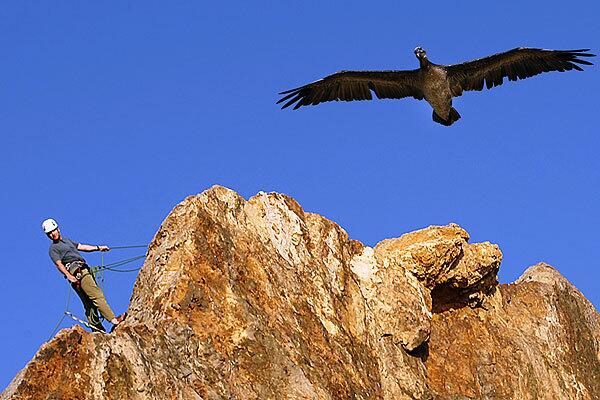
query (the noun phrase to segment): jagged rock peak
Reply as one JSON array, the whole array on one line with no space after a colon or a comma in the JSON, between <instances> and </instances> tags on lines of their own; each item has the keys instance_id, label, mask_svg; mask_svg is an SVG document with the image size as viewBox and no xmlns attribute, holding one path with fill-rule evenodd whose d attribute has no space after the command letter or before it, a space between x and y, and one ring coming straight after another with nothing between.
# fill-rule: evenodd
<instances>
[{"instance_id":1,"label":"jagged rock peak","mask_svg":"<svg viewBox=\"0 0 600 400\"><path fill-rule=\"evenodd\" d=\"M599 315L588 301L554 269L543 264L529 268L513 285L498 285L497 274L502 255L497 245L486 243L469 244L469 234L456 224L429 227L394 239L387 239L372 248L350 239L341 227L321 216L305 212L293 198L277 193L260 193L247 201L232 190L217 185L199 195L188 197L171 212L155 235L133 290L127 322L111 335L88 333L78 327L65 329L43 347L6 389L0 399L448 399L518 399L599 398Z\"/></svg>"}]
</instances>

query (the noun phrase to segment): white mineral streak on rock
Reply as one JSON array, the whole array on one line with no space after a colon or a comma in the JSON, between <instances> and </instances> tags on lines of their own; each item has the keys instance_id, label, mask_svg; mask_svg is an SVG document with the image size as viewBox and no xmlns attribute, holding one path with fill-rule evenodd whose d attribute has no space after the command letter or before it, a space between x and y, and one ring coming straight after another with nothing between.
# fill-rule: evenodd
<instances>
[{"instance_id":1,"label":"white mineral streak on rock","mask_svg":"<svg viewBox=\"0 0 600 400\"><path fill-rule=\"evenodd\" d=\"M377 274L378 270L373 248L365 246L360 254L354 256L351 261L351 268L354 273L363 281L368 282L371 284L375 284L381 282Z\"/></svg>"},{"instance_id":2,"label":"white mineral streak on rock","mask_svg":"<svg viewBox=\"0 0 600 400\"><path fill-rule=\"evenodd\" d=\"M302 228L303 222L300 217L286 206L281 196L275 193L270 194L262 193L261 195L254 198L251 201L258 198L264 214L264 226L272 243L279 254L283 258L287 261L290 266L302 264L301 255L297 252L296 247L300 242L303 230Z\"/></svg>"}]
</instances>

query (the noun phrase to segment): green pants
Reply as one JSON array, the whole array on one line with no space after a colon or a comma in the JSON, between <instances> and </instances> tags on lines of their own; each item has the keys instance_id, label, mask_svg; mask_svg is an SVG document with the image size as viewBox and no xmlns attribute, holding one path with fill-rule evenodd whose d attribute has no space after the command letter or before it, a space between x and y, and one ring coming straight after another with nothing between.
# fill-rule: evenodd
<instances>
[{"instance_id":1,"label":"green pants","mask_svg":"<svg viewBox=\"0 0 600 400\"><path fill-rule=\"evenodd\" d=\"M74 276L79 280L80 285L71 284L72 286L80 298L84 306L86 316L90 324L98 329L105 330L100 321L98 314L98 310L106 320L110 321L114 319L115 315L108 304L102 291L98 286L93 276L87 268L83 268Z\"/></svg>"}]
</instances>

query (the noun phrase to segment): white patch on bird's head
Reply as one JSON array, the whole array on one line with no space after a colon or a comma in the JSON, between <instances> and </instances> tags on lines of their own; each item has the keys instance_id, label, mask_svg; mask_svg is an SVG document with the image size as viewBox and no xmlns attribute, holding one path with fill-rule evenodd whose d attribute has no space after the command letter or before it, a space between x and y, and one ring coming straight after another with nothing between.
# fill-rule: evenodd
<instances>
[{"instance_id":1,"label":"white patch on bird's head","mask_svg":"<svg viewBox=\"0 0 600 400\"><path fill-rule=\"evenodd\" d=\"M414 49L414 53L418 59L425 58L427 57L426 52L422 47L419 46Z\"/></svg>"}]
</instances>

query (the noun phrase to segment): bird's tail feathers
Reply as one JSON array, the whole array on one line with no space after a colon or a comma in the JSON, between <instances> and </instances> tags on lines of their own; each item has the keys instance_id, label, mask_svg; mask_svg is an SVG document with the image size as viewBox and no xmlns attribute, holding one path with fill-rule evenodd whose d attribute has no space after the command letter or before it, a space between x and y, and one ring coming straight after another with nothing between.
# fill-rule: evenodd
<instances>
[{"instance_id":1,"label":"bird's tail feathers","mask_svg":"<svg viewBox=\"0 0 600 400\"><path fill-rule=\"evenodd\" d=\"M452 107L449 114L449 119L451 124L457 121L461 118L461 116L456 109Z\"/></svg>"},{"instance_id":2,"label":"bird's tail feathers","mask_svg":"<svg viewBox=\"0 0 600 400\"><path fill-rule=\"evenodd\" d=\"M437 114L436 114L434 109L432 116L433 120L434 121L441 124L445 126L449 126L461 118L460 114L458 112L453 106L450 110L447 120L442 118Z\"/></svg>"}]
</instances>

